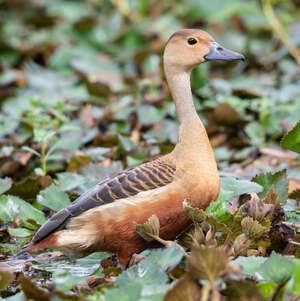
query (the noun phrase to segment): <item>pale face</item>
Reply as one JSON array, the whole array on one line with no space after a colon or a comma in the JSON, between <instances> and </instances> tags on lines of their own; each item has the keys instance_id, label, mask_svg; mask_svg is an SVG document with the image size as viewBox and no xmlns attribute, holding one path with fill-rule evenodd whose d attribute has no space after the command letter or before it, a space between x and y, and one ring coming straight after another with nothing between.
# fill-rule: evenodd
<instances>
[{"instance_id":1,"label":"pale face","mask_svg":"<svg viewBox=\"0 0 300 301\"><path fill-rule=\"evenodd\" d=\"M223 61L241 60L245 59L243 55L225 48L216 42L214 40L209 34L201 30L191 29L183 29L173 34L167 43L164 54L165 65L167 64L171 67L173 66L184 71L189 71L201 63L212 60L225 60Z\"/></svg>"}]
</instances>

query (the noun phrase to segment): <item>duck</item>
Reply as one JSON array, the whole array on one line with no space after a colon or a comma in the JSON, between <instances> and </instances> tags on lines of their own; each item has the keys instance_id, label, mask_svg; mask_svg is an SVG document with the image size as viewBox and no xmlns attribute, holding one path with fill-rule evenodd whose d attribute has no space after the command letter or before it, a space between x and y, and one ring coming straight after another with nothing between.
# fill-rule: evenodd
<instances>
[{"instance_id":1,"label":"duck","mask_svg":"<svg viewBox=\"0 0 300 301\"><path fill-rule=\"evenodd\" d=\"M82 257L94 252L106 252L117 255L119 262L122 266L127 266L133 254L137 254L151 246L151 242L144 240L135 230L135 225L145 223L152 215L156 215L159 220L160 228L160 237L166 240L172 240L192 223L184 211L183 206L183 200L189 199L193 207L204 209L212 202L217 200L220 189L220 180L216 160L205 128L197 113L194 105L190 82L190 76L193 69L203 63L210 61L220 60L225 61L246 60L242 54L225 48L215 41L209 33L199 29L181 29L173 34L166 43L163 55L163 66L170 92L174 100L179 123L178 140L173 150L169 153L149 162L125 170L104 180L78 198L65 208L59 211L43 224L25 247L23 251L32 252L37 252L47 248L59 250L67 256Z\"/></svg>"}]
</instances>

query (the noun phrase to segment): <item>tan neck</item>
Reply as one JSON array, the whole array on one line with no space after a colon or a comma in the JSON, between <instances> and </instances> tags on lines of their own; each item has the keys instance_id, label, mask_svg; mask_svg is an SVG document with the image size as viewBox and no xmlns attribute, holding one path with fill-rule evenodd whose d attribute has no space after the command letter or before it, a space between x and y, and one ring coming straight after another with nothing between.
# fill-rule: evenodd
<instances>
[{"instance_id":1,"label":"tan neck","mask_svg":"<svg viewBox=\"0 0 300 301\"><path fill-rule=\"evenodd\" d=\"M188 71L177 72L171 68L167 68L167 70L165 70L169 88L173 97L175 104L179 122L180 126L190 122L195 119L199 120L197 113L194 106L193 100L190 83L190 72Z\"/></svg>"},{"instance_id":2,"label":"tan neck","mask_svg":"<svg viewBox=\"0 0 300 301\"><path fill-rule=\"evenodd\" d=\"M206 131L197 113L194 105L193 100L190 83L190 71L186 71L169 65L165 63L165 72L169 87L174 100L178 117L179 123L179 131L178 144L182 143L187 144L194 145L199 147L199 142L203 147L203 144L209 144L207 137Z\"/></svg>"},{"instance_id":3,"label":"tan neck","mask_svg":"<svg viewBox=\"0 0 300 301\"><path fill-rule=\"evenodd\" d=\"M174 100L179 121L179 126L178 141L174 150L173 149L173 154L178 161L180 165L182 165L185 170L199 168L203 173L207 173L207 171L216 173L217 171L215 159L205 128L198 115L194 106L190 84L190 71L181 70L176 68L165 63L165 72L169 87Z\"/></svg>"}]
</instances>

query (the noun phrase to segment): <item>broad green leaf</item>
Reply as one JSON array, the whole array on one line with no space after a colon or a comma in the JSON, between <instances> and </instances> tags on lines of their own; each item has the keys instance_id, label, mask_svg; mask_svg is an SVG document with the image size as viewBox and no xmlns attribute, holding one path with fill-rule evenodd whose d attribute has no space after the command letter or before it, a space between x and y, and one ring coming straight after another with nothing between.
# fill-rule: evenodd
<instances>
[{"instance_id":1,"label":"broad green leaf","mask_svg":"<svg viewBox=\"0 0 300 301\"><path fill-rule=\"evenodd\" d=\"M164 117L165 113L165 111L158 109L155 107L151 105L141 105L139 106L138 107L137 112L140 123L146 125L154 124L158 122Z\"/></svg>"},{"instance_id":2,"label":"broad green leaf","mask_svg":"<svg viewBox=\"0 0 300 301\"><path fill-rule=\"evenodd\" d=\"M25 228L8 228L8 231L11 236L20 237L27 237L32 235L33 233L33 231L31 231Z\"/></svg>"},{"instance_id":3,"label":"broad green leaf","mask_svg":"<svg viewBox=\"0 0 300 301\"><path fill-rule=\"evenodd\" d=\"M82 174L91 181L99 181L99 182L110 176L119 172L122 170L122 164L118 161L114 161L111 165L107 166L101 166L97 164L93 164L91 163L85 166L82 171Z\"/></svg>"},{"instance_id":4,"label":"broad green leaf","mask_svg":"<svg viewBox=\"0 0 300 301\"><path fill-rule=\"evenodd\" d=\"M33 219L34 220L39 224L43 224L46 220L44 213L39 210L35 208L30 204L17 197L13 196L8 196L4 195L0 197L0 220L5 222L9 222L13 221L16 216L19 216L24 222L29 219Z\"/></svg>"},{"instance_id":5,"label":"broad green leaf","mask_svg":"<svg viewBox=\"0 0 300 301\"><path fill-rule=\"evenodd\" d=\"M106 157L102 156L110 151L110 148L102 147L97 147L93 148L89 148L85 150L85 154L91 157L95 160L100 161L104 160L105 158Z\"/></svg>"},{"instance_id":6,"label":"broad green leaf","mask_svg":"<svg viewBox=\"0 0 300 301\"><path fill-rule=\"evenodd\" d=\"M221 201L219 200L215 202L214 202L209 205L205 211L208 215L211 215L219 221L221 222L225 221L229 219L231 215L229 212L229 208L230 206L229 202L225 201Z\"/></svg>"},{"instance_id":7,"label":"broad green leaf","mask_svg":"<svg viewBox=\"0 0 300 301\"><path fill-rule=\"evenodd\" d=\"M293 262L285 257L281 255L274 252L273 252L269 258L260 266L259 271L260 275L267 281L274 282L277 284L279 284L285 281L290 277L292 276L294 268L293 266Z\"/></svg>"},{"instance_id":8,"label":"broad green leaf","mask_svg":"<svg viewBox=\"0 0 300 301\"><path fill-rule=\"evenodd\" d=\"M61 190L66 191L71 191L85 182L85 177L84 177L81 175L74 173L68 172L58 173L57 175L60 186L59 186Z\"/></svg>"},{"instance_id":9,"label":"broad green leaf","mask_svg":"<svg viewBox=\"0 0 300 301\"><path fill-rule=\"evenodd\" d=\"M162 300L162 298L165 293L170 287L167 283L168 278L161 268L160 268L153 262L147 262L145 263L141 262L141 263L129 269L124 272L118 277L117 282L118 288L114 288L106 291L105 295L107 300L116 301L120 300L120 296L122 296L122 300L126 301L137 300L145 301L148 300Z\"/></svg>"},{"instance_id":10,"label":"broad green leaf","mask_svg":"<svg viewBox=\"0 0 300 301\"><path fill-rule=\"evenodd\" d=\"M102 269L101 265L99 264L101 261L102 260L109 257L111 255L105 252L95 252L85 257L77 259L76 262L76 264L73 269L78 271L78 268L83 269L87 271L89 275L93 273L94 275L96 271L97 276L98 275L101 273ZM83 275L82 271L79 275Z\"/></svg>"},{"instance_id":11,"label":"broad green leaf","mask_svg":"<svg viewBox=\"0 0 300 301\"><path fill-rule=\"evenodd\" d=\"M40 192L38 196L37 197L38 202L56 212L64 208L71 203L69 198L67 194L64 191L54 184L51 184L49 187Z\"/></svg>"},{"instance_id":12,"label":"broad green leaf","mask_svg":"<svg viewBox=\"0 0 300 301\"><path fill-rule=\"evenodd\" d=\"M76 285L82 284L86 281L84 277L75 276L71 273L68 271L58 271L53 274L53 278L55 286L56 289L64 292L68 291L73 287Z\"/></svg>"},{"instance_id":13,"label":"broad green leaf","mask_svg":"<svg viewBox=\"0 0 300 301\"><path fill-rule=\"evenodd\" d=\"M273 293L277 285L275 284L277 283L271 282L261 282L263 283L258 283L257 286L259 287L262 294L265 299L270 297Z\"/></svg>"},{"instance_id":14,"label":"broad green leaf","mask_svg":"<svg viewBox=\"0 0 300 301\"><path fill-rule=\"evenodd\" d=\"M140 254L147 257L141 262L141 264L145 264L153 262L164 270L166 270L170 268L170 267L174 267L179 263L183 256L183 252L177 247L175 243L170 246L170 247L166 248L147 250L144 251Z\"/></svg>"},{"instance_id":15,"label":"broad green leaf","mask_svg":"<svg viewBox=\"0 0 300 301\"><path fill-rule=\"evenodd\" d=\"M237 179L233 177L221 177L221 190L218 199L218 201L224 201L230 199L228 198L236 197L243 194L251 192L260 192L264 189L259 185L257 184L247 180L243 180Z\"/></svg>"},{"instance_id":16,"label":"broad green leaf","mask_svg":"<svg viewBox=\"0 0 300 301\"><path fill-rule=\"evenodd\" d=\"M287 133L282 139L280 144L281 144L282 147L298 153L300 153L300 121L299 121L292 130Z\"/></svg>"},{"instance_id":17,"label":"broad green leaf","mask_svg":"<svg viewBox=\"0 0 300 301\"><path fill-rule=\"evenodd\" d=\"M108 301L120 300L121 295L123 300L129 301L133 300L150 301L162 300L163 296L170 287L167 283L168 277L163 271L165 269L176 266L183 256L182 252L174 245L170 246L172 247L156 250L146 250L141 255L147 256L139 264L127 270L120 275L117 280L118 288L114 288L106 291L105 295Z\"/></svg>"},{"instance_id":18,"label":"broad green leaf","mask_svg":"<svg viewBox=\"0 0 300 301\"><path fill-rule=\"evenodd\" d=\"M126 137L119 134L118 137L121 145L124 149L124 150L128 152L134 149L136 146L132 141L132 140Z\"/></svg>"},{"instance_id":19,"label":"broad green leaf","mask_svg":"<svg viewBox=\"0 0 300 301\"><path fill-rule=\"evenodd\" d=\"M12 184L12 183L11 179L7 178L3 179L0 179L0 194L2 194L11 188Z\"/></svg>"},{"instance_id":20,"label":"broad green leaf","mask_svg":"<svg viewBox=\"0 0 300 301\"><path fill-rule=\"evenodd\" d=\"M239 256L238 258L230 262L233 264L237 264L243 267L243 274L249 275L255 277L257 276L257 272L260 266L265 262L267 258L263 257L249 256L250 257Z\"/></svg>"},{"instance_id":21,"label":"broad green leaf","mask_svg":"<svg viewBox=\"0 0 300 301\"><path fill-rule=\"evenodd\" d=\"M264 198L267 194L271 187L274 186L274 190L277 195L278 195L278 199L280 202L284 202L287 200L288 196L288 187L289 183L287 178L286 171L285 169L282 170L274 173L274 174L270 173L260 174L253 178L252 181L262 186L263 187L263 191L259 192L258 195L262 198Z\"/></svg>"},{"instance_id":22,"label":"broad green leaf","mask_svg":"<svg viewBox=\"0 0 300 301\"><path fill-rule=\"evenodd\" d=\"M293 275L292 277L288 283L287 282L286 289L294 293L295 294L300 295L300 259L294 259L292 260L294 267Z\"/></svg>"}]
</instances>

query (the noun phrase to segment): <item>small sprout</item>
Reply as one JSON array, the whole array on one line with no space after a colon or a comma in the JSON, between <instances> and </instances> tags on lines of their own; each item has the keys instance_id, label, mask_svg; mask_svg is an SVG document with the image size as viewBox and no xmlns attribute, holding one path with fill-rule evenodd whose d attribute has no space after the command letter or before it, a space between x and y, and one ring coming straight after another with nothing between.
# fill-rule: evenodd
<instances>
[{"instance_id":1,"label":"small sprout","mask_svg":"<svg viewBox=\"0 0 300 301\"><path fill-rule=\"evenodd\" d=\"M250 217L246 217L242 220L241 225L245 233L249 238L253 239L261 237L262 234L267 231L267 228L259 224L259 222Z\"/></svg>"},{"instance_id":2,"label":"small sprout","mask_svg":"<svg viewBox=\"0 0 300 301\"><path fill-rule=\"evenodd\" d=\"M205 239L208 245L215 244L217 243L215 236L216 232L215 228L211 226L209 230L206 234Z\"/></svg>"},{"instance_id":3,"label":"small sprout","mask_svg":"<svg viewBox=\"0 0 300 301\"><path fill-rule=\"evenodd\" d=\"M232 249L233 254L235 257L240 256L246 256L247 254L247 250L251 247L252 243L250 239L244 234L240 234L235 240L233 244Z\"/></svg>"},{"instance_id":4,"label":"small sprout","mask_svg":"<svg viewBox=\"0 0 300 301\"><path fill-rule=\"evenodd\" d=\"M195 227L188 232L184 237L182 243L185 246L189 248L190 248L193 246L198 246L198 248L201 244L205 243L205 236L202 229L199 225L195 225Z\"/></svg>"},{"instance_id":5,"label":"small sprout","mask_svg":"<svg viewBox=\"0 0 300 301\"><path fill-rule=\"evenodd\" d=\"M144 239L149 242L150 242L157 239L159 236L160 225L158 217L156 215L152 215L144 224L136 224L135 227L135 231Z\"/></svg>"},{"instance_id":6,"label":"small sprout","mask_svg":"<svg viewBox=\"0 0 300 301\"><path fill-rule=\"evenodd\" d=\"M261 221L273 210L274 206L270 204L267 204L259 198L256 194L251 194L251 199L241 206L239 210L239 215L245 217L249 216L258 221Z\"/></svg>"}]
</instances>

